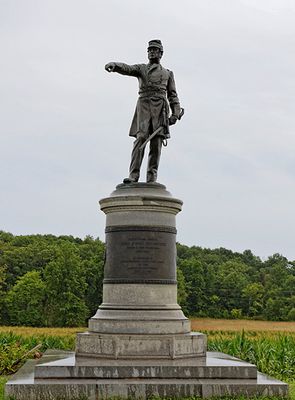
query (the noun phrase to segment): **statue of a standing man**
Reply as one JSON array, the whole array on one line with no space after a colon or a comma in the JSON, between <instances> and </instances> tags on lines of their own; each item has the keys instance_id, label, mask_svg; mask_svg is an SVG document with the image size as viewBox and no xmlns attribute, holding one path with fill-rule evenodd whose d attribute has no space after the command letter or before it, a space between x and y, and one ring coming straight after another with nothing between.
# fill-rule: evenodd
<instances>
[{"instance_id":1,"label":"statue of a standing man","mask_svg":"<svg viewBox=\"0 0 295 400\"><path fill-rule=\"evenodd\" d=\"M147 182L155 182L157 179L157 173L160 159L162 143L170 137L169 130L169 125L173 125L181 116L182 111L176 90L173 72L163 67L160 63L161 58L163 54L163 47L160 40L151 40L148 44L148 54L149 64L142 64L128 65L123 63L113 62L106 64L105 69L109 72L115 72L125 75L137 77L139 82L139 96L130 130L129 135L136 138L134 142L129 172L129 178L124 178L124 183L132 183L138 181L140 174L140 169L144 155L145 143L149 136L158 129L158 133L150 140L150 145L147 170ZM171 108L171 116L169 116Z\"/></svg>"}]
</instances>

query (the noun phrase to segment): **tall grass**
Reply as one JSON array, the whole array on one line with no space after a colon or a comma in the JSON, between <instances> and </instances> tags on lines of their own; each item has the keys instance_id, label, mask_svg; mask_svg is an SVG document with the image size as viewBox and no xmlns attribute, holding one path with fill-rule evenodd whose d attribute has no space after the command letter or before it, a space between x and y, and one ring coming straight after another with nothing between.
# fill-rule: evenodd
<instances>
[{"instance_id":1,"label":"tall grass","mask_svg":"<svg viewBox=\"0 0 295 400\"><path fill-rule=\"evenodd\" d=\"M75 335L61 336L46 335L44 334L32 336L34 335L27 336L16 334L12 332L0 332L0 375L14 373L23 363L28 357L39 357L46 349L54 349L73 350L75 346ZM38 351L27 354L30 350L35 349L39 344Z\"/></svg>"},{"instance_id":2,"label":"tall grass","mask_svg":"<svg viewBox=\"0 0 295 400\"><path fill-rule=\"evenodd\" d=\"M291 333L247 332L243 331L238 333L228 332L207 332L208 336L208 350L213 351L218 351L226 353L242 359L256 365L258 370L279 379L291 381L295 381L295 334Z\"/></svg>"}]
</instances>

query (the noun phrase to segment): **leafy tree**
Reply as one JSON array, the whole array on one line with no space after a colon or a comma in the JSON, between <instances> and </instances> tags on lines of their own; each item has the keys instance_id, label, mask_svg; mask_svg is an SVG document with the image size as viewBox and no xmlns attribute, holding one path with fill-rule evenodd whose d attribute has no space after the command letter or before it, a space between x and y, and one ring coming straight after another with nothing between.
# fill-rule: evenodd
<instances>
[{"instance_id":1,"label":"leafy tree","mask_svg":"<svg viewBox=\"0 0 295 400\"><path fill-rule=\"evenodd\" d=\"M248 270L248 266L238 261L228 261L222 264L221 264L217 272L217 279L219 283L217 290L217 295L219 296L220 300L219 306L229 312L229 316L232 309L238 309L245 310L242 294L242 289L248 284L249 278L247 274Z\"/></svg>"},{"instance_id":2,"label":"leafy tree","mask_svg":"<svg viewBox=\"0 0 295 400\"><path fill-rule=\"evenodd\" d=\"M4 266L0 266L0 323L4 323L6 319L5 311L5 307L6 281L6 269Z\"/></svg>"},{"instance_id":3,"label":"leafy tree","mask_svg":"<svg viewBox=\"0 0 295 400\"><path fill-rule=\"evenodd\" d=\"M30 271L18 279L16 283L6 296L6 303L11 325L41 326L43 323L44 316L43 312L45 295L45 285L40 276L40 272L36 271Z\"/></svg>"},{"instance_id":4,"label":"leafy tree","mask_svg":"<svg viewBox=\"0 0 295 400\"><path fill-rule=\"evenodd\" d=\"M263 304L264 288L261 283L253 282L255 283L250 283L242 289L242 296L245 300L245 314L248 316L252 316L250 317L256 316L261 314L263 308Z\"/></svg>"},{"instance_id":5,"label":"leafy tree","mask_svg":"<svg viewBox=\"0 0 295 400\"><path fill-rule=\"evenodd\" d=\"M178 265L182 272L185 278L186 283L187 297L187 301L186 308L190 316L191 315L198 315L206 309L206 302L204 297L205 293L205 287L204 270L200 261L194 258L187 260L179 260Z\"/></svg>"},{"instance_id":6,"label":"leafy tree","mask_svg":"<svg viewBox=\"0 0 295 400\"><path fill-rule=\"evenodd\" d=\"M102 242L97 239L93 239L91 236L87 236L79 247L79 252L80 256L83 261L82 266L83 271L86 278L86 286L85 299L86 305L89 311L88 317L92 316L96 311L99 305L102 301L103 273L104 275L104 259L105 247Z\"/></svg>"},{"instance_id":7,"label":"leafy tree","mask_svg":"<svg viewBox=\"0 0 295 400\"><path fill-rule=\"evenodd\" d=\"M185 279L183 274L181 270L178 267L177 269L177 298L178 304L182 307L184 312L188 311L186 309L186 302L188 294L187 292Z\"/></svg>"},{"instance_id":8,"label":"leafy tree","mask_svg":"<svg viewBox=\"0 0 295 400\"><path fill-rule=\"evenodd\" d=\"M98 260L96 256L88 260L83 261L82 266L86 279L85 303L89 312L87 316L88 318L93 315L94 315L99 305L102 301L103 276L104 272L104 265L103 260Z\"/></svg>"},{"instance_id":9,"label":"leafy tree","mask_svg":"<svg viewBox=\"0 0 295 400\"><path fill-rule=\"evenodd\" d=\"M51 326L77 326L85 324L86 319L88 312L84 298L86 290L86 284L85 275L82 267L82 263L74 244L65 242L61 244L57 251L57 256L55 260L50 262L46 267L44 273L44 279L46 286L46 325Z\"/></svg>"},{"instance_id":10,"label":"leafy tree","mask_svg":"<svg viewBox=\"0 0 295 400\"><path fill-rule=\"evenodd\" d=\"M35 270L42 271L49 261L53 260L55 256L56 250L56 246L49 246L45 243L41 241L37 241L36 243L31 243L25 239L22 243L26 243L26 246L11 246L5 250L5 251L0 257L0 265L6 265L7 269L7 283L9 288L15 284L17 278L25 274L30 271Z\"/></svg>"},{"instance_id":11,"label":"leafy tree","mask_svg":"<svg viewBox=\"0 0 295 400\"><path fill-rule=\"evenodd\" d=\"M258 269L263 266L261 259L253 254L251 251L251 250L248 249L243 252L241 256L241 261L248 266L251 266L257 269Z\"/></svg>"},{"instance_id":12,"label":"leafy tree","mask_svg":"<svg viewBox=\"0 0 295 400\"><path fill-rule=\"evenodd\" d=\"M287 317L289 321L295 321L295 308L291 308L289 312L288 313Z\"/></svg>"},{"instance_id":13,"label":"leafy tree","mask_svg":"<svg viewBox=\"0 0 295 400\"><path fill-rule=\"evenodd\" d=\"M8 243L12 241L14 237L13 234L0 230L0 242L4 243Z\"/></svg>"}]
</instances>

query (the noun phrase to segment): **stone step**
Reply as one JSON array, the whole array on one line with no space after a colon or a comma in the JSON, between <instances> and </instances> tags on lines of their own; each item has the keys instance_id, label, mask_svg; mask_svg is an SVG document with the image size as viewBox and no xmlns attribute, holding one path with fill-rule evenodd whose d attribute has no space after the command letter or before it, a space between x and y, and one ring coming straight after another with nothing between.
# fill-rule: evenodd
<instances>
[{"instance_id":1,"label":"stone step","mask_svg":"<svg viewBox=\"0 0 295 400\"><path fill-rule=\"evenodd\" d=\"M67 400L82 398L89 400L95 400L99 398L124 398L145 399L158 396L162 398L169 397L179 398L195 396L206 398L214 396L222 396L229 395L234 396L243 395L248 397L253 396L267 396L288 397L288 385L259 373L257 379L160 379L156 378L148 379L45 379L34 379L34 368L36 361L29 360L21 370L10 379L6 385L5 392L6 396L12 396L17 400L51 400L57 398L61 398Z\"/></svg>"},{"instance_id":2,"label":"stone step","mask_svg":"<svg viewBox=\"0 0 295 400\"><path fill-rule=\"evenodd\" d=\"M257 375L257 371L256 366L221 353L212 353L208 352L207 357L176 360L110 360L103 359L99 360L88 357L75 357L75 353L59 354L53 354L47 353L46 359L36 366L35 373L35 379L52 379L56 378L77 379L81 378L86 379L126 379L130 378L145 379L159 378L166 379L178 378L182 379L205 378L209 378L214 379L218 378L225 379L229 378L244 379L256 379Z\"/></svg>"}]
</instances>

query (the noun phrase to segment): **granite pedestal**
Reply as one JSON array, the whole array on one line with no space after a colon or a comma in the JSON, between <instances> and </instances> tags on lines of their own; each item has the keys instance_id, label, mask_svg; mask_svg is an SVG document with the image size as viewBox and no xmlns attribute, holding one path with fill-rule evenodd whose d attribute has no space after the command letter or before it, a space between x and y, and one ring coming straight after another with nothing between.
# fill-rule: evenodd
<instances>
[{"instance_id":1,"label":"granite pedestal","mask_svg":"<svg viewBox=\"0 0 295 400\"><path fill-rule=\"evenodd\" d=\"M89 321L89 332L78 334L76 352L78 356L118 358L173 358L204 356L206 351L206 337L202 333L190 333L190 323L177 303L176 254L176 225L175 216L181 210L182 202L172 197L163 185L141 183L130 185L123 184L118 186L111 196L100 201L101 209L106 215L106 252L103 291L103 302L99 307L97 312Z\"/></svg>"},{"instance_id":2,"label":"granite pedestal","mask_svg":"<svg viewBox=\"0 0 295 400\"><path fill-rule=\"evenodd\" d=\"M284 396L288 393L288 385L258 373L255 366L221 353L207 353L206 334L191 332L190 323L177 303L176 259L176 215L181 210L182 202L172 197L163 185L139 183L118 186L110 196L100 201L101 209L106 215L106 250L103 289L103 301L95 315L90 319L88 332L77 334L76 352L49 351L38 361L29 361L6 385L6 394L14 396L16 400L91 399L118 397L127 398L131 397L144 399L152 396L171 397L186 397L193 396L208 397L229 394Z\"/></svg>"}]
</instances>

